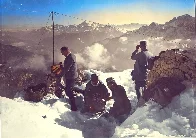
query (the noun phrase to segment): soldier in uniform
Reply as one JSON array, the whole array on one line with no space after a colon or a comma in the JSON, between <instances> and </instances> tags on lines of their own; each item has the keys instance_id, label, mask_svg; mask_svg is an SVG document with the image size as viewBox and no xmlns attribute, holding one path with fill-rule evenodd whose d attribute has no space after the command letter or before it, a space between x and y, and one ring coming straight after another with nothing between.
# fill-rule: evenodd
<instances>
[{"instance_id":1,"label":"soldier in uniform","mask_svg":"<svg viewBox=\"0 0 196 138\"><path fill-rule=\"evenodd\" d=\"M109 78L106 79L106 80L108 88L112 91L112 97L109 99L114 99L114 102L113 107L110 108L109 113L104 116L111 117L112 117L118 120L119 123L121 123L127 118L131 111L131 104L126 94L126 92L123 86L119 85L117 85L117 84L113 78L111 77Z\"/></svg>"},{"instance_id":2,"label":"soldier in uniform","mask_svg":"<svg viewBox=\"0 0 196 138\"><path fill-rule=\"evenodd\" d=\"M103 83L99 81L98 76L96 74L92 74L91 76L91 80L86 84L86 87L84 91L84 107L82 111L81 112L83 113L88 112L95 113L104 111L105 109L106 102L109 97L109 95L108 91L106 87Z\"/></svg>"},{"instance_id":3,"label":"soldier in uniform","mask_svg":"<svg viewBox=\"0 0 196 138\"><path fill-rule=\"evenodd\" d=\"M67 96L69 97L71 108L72 111L77 111L76 102L75 104L75 99L74 95L73 90L75 83L75 81L78 76L77 69L76 58L74 54L72 54L68 47L62 47L61 50L62 55L66 56L65 57L63 69L63 73L65 80L66 85L65 90Z\"/></svg>"},{"instance_id":4,"label":"soldier in uniform","mask_svg":"<svg viewBox=\"0 0 196 138\"><path fill-rule=\"evenodd\" d=\"M147 76L147 70L149 65L148 61L152 58L152 54L147 50L147 46L146 41L140 41L140 45L138 45L137 44L136 49L132 54L131 59L136 61L134 65L134 69L131 74L132 76L132 78L135 82L135 88L137 96L138 101L139 100L141 96L141 93L143 93L145 89ZM141 51L139 53L139 49L140 47Z\"/></svg>"}]
</instances>

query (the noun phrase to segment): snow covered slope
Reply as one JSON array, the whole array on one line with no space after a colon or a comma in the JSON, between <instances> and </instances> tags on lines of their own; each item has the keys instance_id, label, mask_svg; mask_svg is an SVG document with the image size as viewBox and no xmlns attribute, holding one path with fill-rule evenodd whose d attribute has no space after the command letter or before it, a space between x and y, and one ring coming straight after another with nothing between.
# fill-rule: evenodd
<instances>
[{"instance_id":1,"label":"snow covered slope","mask_svg":"<svg viewBox=\"0 0 196 138\"><path fill-rule=\"evenodd\" d=\"M116 138L143 137L166 137L170 136L187 137L196 137L196 119L195 106L196 94L195 96L196 87L193 85L187 88L180 96L175 97L170 105L163 109L158 105L150 101L143 107L138 108L121 126L117 126L114 122L106 120L103 118L89 120L89 116L82 115L78 112L71 112L67 99L59 99L49 94L41 103L33 103L25 101L19 96L19 97L12 100L6 98L0 97L0 105L1 131L2 138L79 138L83 137L88 138L106 138L111 137ZM127 70L122 72L106 73L98 72L100 71L89 70L88 73L97 73L100 79L105 83L105 79L108 77L114 77L117 83L124 86L134 110L137 101L133 83L130 74L131 70ZM81 97L77 97L78 106L81 106ZM112 105L112 100L107 104L108 108ZM80 87L85 87L85 83L84 85Z\"/></svg>"},{"instance_id":2,"label":"snow covered slope","mask_svg":"<svg viewBox=\"0 0 196 138\"><path fill-rule=\"evenodd\" d=\"M60 137L69 138L82 138L82 132L78 130L69 129L59 125L55 122L55 118L59 118L59 115L63 112L69 111L65 105L65 103L60 101L61 100L55 101L57 100L53 99L54 104L50 105L53 101L49 101L44 104L42 103L30 103L25 101L19 100L13 100L0 97L1 105L1 116L2 134L2 138L62 138Z\"/></svg>"},{"instance_id":3,"label":"snow covered slope","mask_svg":"<svg viewBox=\"0 0 196 138\"><path fill-rule=\"evenodd\" d=\"M158 104L153 102L154 101L149 101L146 105L146 106L139 108L119 127L117 127L114 136L111 138L115 138L144 137L169 137L173 136L178 137L196 137L196 86L193 85L188 88L180 95L175 97L170 104L166 107L162 109Z\"/></svg>"}]
</instances>

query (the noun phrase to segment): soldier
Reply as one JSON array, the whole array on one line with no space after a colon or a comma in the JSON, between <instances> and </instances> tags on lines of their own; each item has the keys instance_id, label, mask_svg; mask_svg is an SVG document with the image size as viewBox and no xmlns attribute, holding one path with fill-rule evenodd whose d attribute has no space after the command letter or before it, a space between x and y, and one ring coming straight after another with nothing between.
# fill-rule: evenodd
<instances>
[{"instance_id":1,"label":"soldier","mask_svg":"<svg viewBox=\"0 0 196 138\"><path fill-rule=\"evenodd\" d=\"M75 84L75 80L78 76L77 69L76 59L75 55L72 54L68 47L62 47L61 50L62 55L64 55L66 57L64 61L63 73L65 78L66 87L65 88L66 95L69 97L71 108L72 111L77 111L77 109L74 96L73 89L73 88Z\"/></svg>"},{"instance_id":2,"label":"soldier","mask_svg":"<svg viewBox=\"0 0 196 138\"><path fill-rule=\"evenodd\" d=\"M114 102L113 107L111 107L108 114L105 115L109 117L114 117L116 119L121 123L127 118L131 111L131 104L126 94L126 92L123 86L119 85L116 84L115 80L111 77L109 78L106 79L106 80L108 88L112 91L112 97L109 99L114 99Z\"/></svg>"},{"instance_id":3,"label":"soldier","mask_svg":"<svg viewBox=\"0 0 196 138\"><path fill-rule=\"evenodd\" d=\"M82 111L81 111L82 113L87 112L95 113L104 111L105 110L106 100L108 99L109 95L108 91L106 87L103 83L99 81L98 76L96 74L92 74L91 76L91 80L87 83L84 93L84 107Z\"/></svg>"},{"instance_id":4,"label":"soldier","mask_svg":"<svg viewBox=\"0 0 196 138\"><path fill-rule=\"evenodd\" d=\"M134 65L134 69L131 74L132 76L132 78L135 82L135 88L137 96L138 102L141 96L141 93L143 93L146 87L147 71L149 64L148 66L148 61L152 58L152 54L149 52L148 52L147 48L146 41L140 41L140 45L138 45L137 44L136 49L132 54L131 59L136 61ZM139 51L138 53L140 47L141 49L140 53Z\"/></svg>"}]
</instances>

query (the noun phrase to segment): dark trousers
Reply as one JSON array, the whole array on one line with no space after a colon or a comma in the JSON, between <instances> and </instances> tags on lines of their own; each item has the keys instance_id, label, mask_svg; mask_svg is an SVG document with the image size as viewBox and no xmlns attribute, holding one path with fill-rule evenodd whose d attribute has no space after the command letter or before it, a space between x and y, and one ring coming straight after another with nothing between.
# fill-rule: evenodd
<instances>
[{"instance_id":1,"label":"dark trousers","mask_svg":"<svg viewBox=\"0 0 196 138\"><path fill-rule=\"evenodd\" d=\"M146 81L135 81L135 88L138 101L139 100L141 96L142 93L143 95L143 93L146 88Z\"/></svg>"},{"instance_id":2,"label":"dark trousers","mask_svg":"<svg viewBox=\"0 0 196 138\"><path fill-rule=\"evenodd\" d=\"M74 95L73 90L75 83L75 79L66 79L66 87L65 88L66 94L69 98L71 107L71 110L77 110L76 103L75 104L75 99Z\"/></svg>"}]
</instances>

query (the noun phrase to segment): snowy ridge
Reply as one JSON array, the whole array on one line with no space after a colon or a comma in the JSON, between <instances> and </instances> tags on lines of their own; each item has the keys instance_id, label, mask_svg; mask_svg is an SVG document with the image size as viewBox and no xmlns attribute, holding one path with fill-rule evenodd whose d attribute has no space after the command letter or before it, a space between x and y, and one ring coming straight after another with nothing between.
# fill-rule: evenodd
<instances>
[{"instance_id":1,"label":"snowy ridge","mask_svg":"<svg viewBox=\"0 0 196 138\"><path fill-rule=\"evenodd\" d=\"M15 138L83 138L81 137L90 138L106 138L110 137L115 138L146 137L167 137L171 136L176 137L196 137L196 132L195 128L196 124L195 102L196 98L195 94L196 88L194 85L190 85L181 95L175 97L169 106L162 109L159 105L151 101L150 101L143 107L138 108L133 114L129 116L121 126L116 126L116 124L110 120L109 121L103 118L89 120L88 116L83 115L78 112L71 112L67 99L59 99L54 96L49 95L39 103L33 103L25 101L19 95L13 100L1 97L0 98L1 103L0 106L0 113L2 133L2 138L14 137ZM133 83L130 74L131 70L126 70L122 72L107 73L103 73L99 71L89 70L86 72L90 74L97 73L100 79L104 84L106 78L113 76L116 82L124 87L130 100L134 110L137 101ZM82 107L81 103L82 97L77 97L77 105ZM109 101L107 104L107 108L111 107L113 101ZM85 84L80 87L84 88Z\"/></svg>"}]
</instances>

